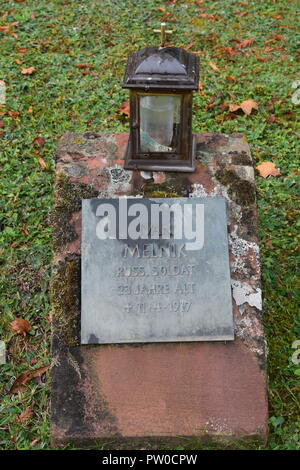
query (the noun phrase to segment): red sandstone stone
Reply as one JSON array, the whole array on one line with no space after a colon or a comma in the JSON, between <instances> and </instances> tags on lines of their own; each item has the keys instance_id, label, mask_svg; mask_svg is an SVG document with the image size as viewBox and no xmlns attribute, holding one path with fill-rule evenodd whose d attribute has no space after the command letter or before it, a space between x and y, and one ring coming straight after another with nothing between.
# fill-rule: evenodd
<instances>
[{"instance_id":1,"label":"red sandstone stone","mask_svg":"<svg viewBox=\"0 0 300 470\"><path fill-rule=\"evenodd\" d=\"M57 280L58 273L62 273L63 278L58 278L58 283L71 282L67 289L53 293L54 300L53 353L55 366L52 371L52 441L54 445L72 442L76 444L90 444L96 440L127 439L176 439L180 436L199 438L203 436L267 438L267 411L265 365L265 346L259 305L260 271L257 241L256 207L254 198L247 199L243 193L243 183L255 195L254 181L250 184L238 176L252 173L237 171L237 165L252 166L249 148L242 135L196 134L197 152L205 152L205 160L197 162L196 171L191 174L164 173L164 178L144 179L140 171L120 173L123 178L113 180L111 170L122 167L128 134L104 135L97 136L87 133L81 136L68 133L61 140L56 172L62 171L66 163L86 163L87 173L79 177L69 176L74 188L83 183L88 190L97 191L100 197L115 197L123 194L146 196L150 190L160 191L161 183L165 194L176 192L183 196L189 194L197 196L223 195L228 200L228 223L231 273L233 285L233 310L236 339L232 342L164 343L129 345L105 345L79 346L79 294L81 217L78 208L69 215L63 212L57 222L58 226L65 214L73 237L62 243L62 231L55 229L57 247L54 258L53 283ZM56 186L56 204L58 209L64 206L59 204L60 188ZM224 177L224 168L232 172L227 184ZM249 289L253 295L253 306L249 302ZM55 311L58 302L61 311ZM73 330L67 330L71 322Z\"/></svg>"}]
</instances>

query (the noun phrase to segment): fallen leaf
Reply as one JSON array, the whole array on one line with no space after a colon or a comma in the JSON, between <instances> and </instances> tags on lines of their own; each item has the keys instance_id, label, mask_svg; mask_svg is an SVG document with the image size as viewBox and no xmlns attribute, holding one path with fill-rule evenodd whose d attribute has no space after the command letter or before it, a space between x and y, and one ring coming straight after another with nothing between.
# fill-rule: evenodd
<instances>
[{"instance_id":1,"label":"fallen leaf","mask_svg":"<svg viewBox=\"0 0 300 470\"><path fill-rule=\"evenodd\" d=\"M241 108L246 115L252 114L251 113L253 109L259 110L258 109L258 105L254 100L250 99L243 101L240 105Z\"/></svg>"},{"instance_id":2,"label":"fallen leaf","mask_svg":"<svg viewBox=\"0 0 300 470\"><path fill-rule=\"evenodd\" d=\"M263 63L268 61L272 60L272 57L258 57L257 59L258 61Z\"/></svg>"},{"instance_id":3,"label":"fallen leaf","mask_svg":"<svg viewBox=\"0 0 300 470\"><path fill-rule=\"evenodd\" d=\"M33 413L30 407L27 407L21 414L17 416L15 420L12 422L16 423L20 422L23 423L27 422L33 414Z\"/></svg>"},{"instance_id":4,"label":"fallen leaf","mask_svg":"<svg viewBox=\"0 0 300 470\"><path fill-rule=\"evenodd\" d=\"M83 63L79 64L76 64L75 67L80 69L85 68L94 68L94 66L90 63Z\"/></svg>"},{"instance_id":5,"label":"fallen leaf","mask_svg":"<svg viewBox=\"0 0 300 470\"><path fill-rule=\"evenodd\" d=\"M31 441L31 446L34 446L39 443L39 440L37 439L35 439Z\"/></svg>"},{"instance_id":6,"label":"fallen leaf","mask_svg":"<svg viewBox=\"0 0 300 470\"><path fill-rule=\"evenodd\" d=\"M18 59L17 59L14 61L18 64L16 65L20 65L24 62L22 60Z\"/></svg>"},{"instance_id":7,"label":"fallen leaf","mask_svg":"<svg viewBox=\"0 0 300 470\"><path fill-rule=\"evenodd\" d=\"M271 37L272 38L276 40L277 41L282 41L284 40L282 36L278 34L272 34Z\"/></svg>"},{"instance_id":8,"label":"fallen leaf","mask_svg":"<svg viewBox=\"0 0 300 470\"><path fill-rule=\"evenodd\" d=\"M33 140L33 145L36 147L43 147L45 144L45 139L39 136L37 137Z\"/></svg>"},{"instance_id":9,"label":"fallen leaf","mask_svg":"<svg viewBox=\"0 0 300 470\"><path fill-rule=\"evenodd\" d=\"M0 119L0 128L3 128L4 126L4 124L3 120Z\"/></svg>"},{"instance_id":10,"label":"fallen leaf","mask_svg":"<svg viewBox=\"0 0 300 470\"><path fill-rule=\"evenodd\" d=\"M195 42L191 42L186 46L184 48L185 50L189 50L192 46L193 48L194 43Z\"/></svg>"},{"instance_id":11,"label":"fallen leaf","mask_svg":"<svg viewBox=\"0 0 300 470\"><path fill-rule=\"evenodd\" d=\"M31 330L31 326L29 322L28 321L21 318L17 318L10 323L11 329L15 331L19 334L23 334L24 336Z\"/></svg>"},{"instance_id":12,"label":"fallen leaf","mask_svg":"<svg viewBox=\"0 0 300 470\"><path fill-rule=\"evenodd\" d=\"M198 84L198 89L201 90L203 89L203 85L202 81L199 81Z\"/></svg>"},{"instance_id":13,"label":"fallen leaf","mask_svg":"<svg viewBox=\"0 0 300 470\"><path fill-rule=\"evenodd\" d=\"M20 48L16 50L18 51L16 52L21 53L25 53L29 50L26 48Z\"/></svg>"},{"instance_id":14,"label":"fallen leaf","mask_svg":"<svg viewBox=\"0 0 300 470\"><path fill-rule=\"evenodd\" d=\"M264 178L266 178L269 176L276 176L281 174L280 171L275 168L275 164L272 162L264 162L259 165L256 168L261 176Z\"/></svg>"},{"instance_id":15,"label":"fallen leaf","mask_svg":"<svg viewBox=\"0 0 300 470\"><path fill-rule=\"evenodd\" d=\"M29 106L28 111L29 114L32 114L33 112L33 107L31 106Z\"/></svg>"},{"instance_id":16,"label":"fallen leaf","mask_svg":"<svg viewBox=\"0 0 300 470\"><path fill-rule=\"evenodd\" d=\"M202 13L197 16L199 16L203 18L210 19L214 19L215 17L216 16L212 15L206 13Z\"/></svg>"},{"instance_id":17,"label":"fallen leaf","mask_svg":"<svg viewBox=\"0 0 300 470\"><path fill-rule=\"evenodd\" d=\"M213 62L209 61L208 63L209 65L214 71L219 72L219 69Z\"/></svg>"},{"instance_id":18,"label":"fallen leaf","mask_svg":"<svg viewBox=\"0 0 300 470\"><path fill-rule=\"evenodd\" d=\"M229 104L229 110L230 112L234 112L238 110L239 108L240 110L240 105L233 104Z\"/></svg>"},{"instance_id":19,"label":"fallen leaf","mask_svg":"<svg viewBox=\"0 0 300 470\"><path fill-rule=\"evenodd\" d=\"M255 39L253 38L246 40L240 42L234 46L238 49L241 49L249 46L252 45Z\"/></svg>"},{"instance_id":20,"label":"fallen leaf","mask_svg":"<svg viewBox=\"0 0 300 470\"><path fill-rule=\"evenodd\" d=\"M130 115L130 104L129 102L125 102L121 105L120 109L121 113L122 113L128 116Z\"/></svg>"},{"instance_id":21,"label":"fallen leaf","mask_svg":"<svg viewBox=\"0 0 300 470\"><path fill-rule=\"evenodd\" d=\"M231 47L224 47L226 48L222 48L221 47L220 52L223 52L229 55L229 56L233 56L237 55L237 51L236 51Z\"/></svg>"},{"instance_id":22,"label":"fallen leaf","mask_svg":"<svg viewBox=\"0 0 300 470\"><path fill-rule=\"evenodd\" d=\"M24 373L17 377L8 393L11 394L25 391L27 387L25 385L34 378L39 377L45 373L49 368L49 366L42 366L44 367L37 368Z\"/></svg>"},{"instance_id":23,"label":"fallen leaf","mask_svg":"<svg viewBox=\"0 0 300 470\"><path fill-rule=\"evenodd\" d=\"M254 100L250 99L248 99L239 104L240 105L234 104L229 104L229 110L230 112L234 112L240 109L247 115L251 114L252 110L254 109L258 110L258 105Z\"/></svg>"},{"instance_id":24,"label":"fallen leaf","mask_svg":"<svg viewBox=\"0 0 300 470\"><path fill-rule=\"evenodd\" d=\"M47 167L46 163L42 157L40 156L38 156L38 161L42 169L45 169Z\"/></svg>"},{"instance_id":25,"label":"fallen leaf","mask_svg":"<svg viewBox=\"0 0 300 470\"><path fill-rule=\"evenodd\" d=\"M239 80L238 79L232 76L227 76L226 74L225 78L230 81L234 83L235 83Z\"/></svg>"},{"instance_id":26,"label":"fallen leaf","mask_svg":"<svg viewBox=\"0 0 300 470\"><path fill-rule=\"evenodd\" d=\"M23 68L21 71L22 74L24 75L28 74L30 75L34 73L36 69L34 67L31 67L27 68Z\"/></svg>"},{"instance_id":27,"label":"fallen leaf","mask_svg":"<svg viewBox=\"0 0 300 470\"><path fill-rule=\"evenodd\" d=\"M12 37L17 38L17 35L11 31L12 27L16 26L20 23L17 21L4 26L0 27L0 32L2 32L4 34L10 34Z\"/></svg>"},{"instance_id":28,"label":"fallen leaf","mask_svg":"<svg viewBox=\"0 0 300 470\"><path fill-rule=\"evenodd\" d=\"M18 111L8 111L8 115L14 119L20 116L20 112Z\"/></svg>"}]
</instances>

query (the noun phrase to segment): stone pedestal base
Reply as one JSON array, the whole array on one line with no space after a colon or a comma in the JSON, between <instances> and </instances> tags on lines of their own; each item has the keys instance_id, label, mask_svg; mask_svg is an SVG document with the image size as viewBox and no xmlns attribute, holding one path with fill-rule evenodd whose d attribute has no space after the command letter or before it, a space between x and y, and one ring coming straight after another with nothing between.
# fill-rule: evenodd
<instances>
[{"instance_id":1,"label":"stone pedestal base","mask_svg":"<svg viewBox=\"0 0 300 470\"><path fill-rule=\"evenodd\" d=\"M54 235L54 253L51 289L52 294L53 327L52 350L53 358L51 406L51 429L53 445L72 443L79 445L90 445L100 440L108 442L146 440L180 441L180 436L196 439L208 436L233 439L251 437L265 439L267 432L267 411L265 365L265 343L261 320L261 300L259 254L257 242L257 225L254 174L249 148L242 135L196 134L197 163L195 173L175 173L128 171L123 170L123 158L128 138L127 134L95 134L88 132L82 135L66 134L61 140L57 158L55 198L53 213ZM146 197L200 197L223 196L228 200L228 225L235 339L231 342L169 343L117 345L80 345L80 252L81 230L81 199L94 197L109 198L123 195Z\"/></svg>"}]
</instances>

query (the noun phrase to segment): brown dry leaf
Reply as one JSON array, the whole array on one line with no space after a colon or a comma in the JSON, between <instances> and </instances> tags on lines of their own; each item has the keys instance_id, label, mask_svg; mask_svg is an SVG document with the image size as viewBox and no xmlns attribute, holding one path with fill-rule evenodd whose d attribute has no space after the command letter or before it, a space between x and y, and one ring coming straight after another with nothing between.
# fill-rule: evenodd
<instances>
[{"instance_id":1,"label":"brown dry leaf","mask_svg":"<svg viewBox=\"0 0 300 470\"><path fill-rule=\"evenodd\" d=\"M33 414L33 413L30 407L27 407L21 414L17 416L13 422L16 423L26 423L30 418Z\"/></svg>"},{"instance_id":2,"label":"brown dry leaf","mask_svg":"<svg viewBox=\"0 0 300 470\"><path fill-rule=\"evenodd\" d=\"M16 26L20 23L17 21L4 26L0 27L0 32L2 32L4 34L10 34L12 37L17 38L17 35L11 31L12 27Z\"/></svg>"},{"instance_id":3,"label":"brown dry leaf","mask_svg":"<svg viewBox=\"0 0 300 470\"><path fill-rule=\"evenodd\" d=\"M230 76L226 75L225 78L230 81L234 83L235 83L239 80L238 79L232 76Z\"/></svg>"},{"instance_id":4,"label":"brown dry leaf","mask_svg":"<svg viewBox=\"0 0 300 470\"><path fill-rule=\"evenodd\" d=\"M26 386L25 385L34 378L42 376L49 368L51 366L42 366L44 367L37 368L24 373L17 377L10 390L9 389L9 394L11 394L25 391L26 390Z\"/></svg>"},{"instance_id":5,"label":"brown dry leaf","mask_svg":"<svg viewBox=\"0 0 300 470\"><path fill-rule=\"evenodd\" d=\"M129 102L125 102L121 105L120 109L121 113L122 113L128 116L130 115L130 104Z\"/></svg>"},{"instance_id":6,"label":"brown dry leaf","mask_svg":"<svg viewBox=\"0 0 300 470\"><path fill-rule=\"evenodd\" d=\"M277 41L284 41L283 37L281 35L277 34L273 34L272 33L271 38Z\"/></svg>"},{"instance_id":7,"label":"brown dry leaf","mask_svg":"<svg viewBox=\"0 0 300 470\"><path fill-rule=\"evenodd\" d=\"M217 72L221 71L219 69L213 62L209 61L208 63L211 68L215 71Z\"/></svg>"},{"instance_id":8,"label":"brown dry leaf","mask_svg":"<svg viewBox=\"0 0 300 470\"><path fill-rule=\"evenodd\" d=\"M15 331L19 334L23 334L24 336L31 330L31 326L29 322L28 321L21 318L17 318L11 322L10 325L11 329Z\"/></svg>"},{"instance_id":9,"label":"brown dry leaf","mask_svg":"<svg viewBox=\"0 0 300 470\"><path fill-rule=\"evenodd\" d=\"M40 136L36 137L33 141L33 145L36 147L43 147L45 144L45 139Z\"/></svg>"},{"instance_id":10,"label":"brown dry leaf","mask_svg":"<svg viewBox=\"0 0 300 470\"><path fill-rule=\"evenodd\" d=\"M240 42L234 46L238 49L241 49L249 46L252 45L255 39L253 38L246 40Z\"/></svg>"},{"instance_id":11,"label":"brown dry leaf","mask_svg":"<svg viewBox=\"0 0 300 470\"><path fill-rule=\"evenodd\" d=\"M203 18L210 19L214 19L215 17L216 16L212 15L206 13L202 13L197 16L199 16Z\"/></svg>"},{"instance_id":12,"label":"brown dry leaf","mask_svg":"<svg viewBox=\"0 0 300 470\"><path fill-rule=\"evenodd\" d=\"M183 48L186 50L188 50L193 47L194 43L195 42L191 42L186 46Z\"/></svg>"},{"instance_id":13,"label":"brown dry leaf","mask_svg":"<svg viewBox=\"0 0 300 470\"><path fill-rule=\"evenodd\" d=\"M18 48L17 51L19 53L25 53L29 50L26 48Z\"/></svg>"},{"instance_id":14,"label":"brown dry leaf","mask_svg":"<svg viewBox=\"0 0 300 470\"><path fill-rule=\"evenodd\" d=\"M229 104L229 110L230 112L234 112L240 109L247 115L251 114L252 110L254 109L258 110L258 105L254 100L250 99L248 99L239 104L240 105L234 104Z\"/></svg>"},{"instance_id":15,"label":"brown dry leaf","mask_svg":"<svg viewBox=\"0 0 300 470\"><path fill-rule=\"evenodd\" d=\"M233 104L229 104L229 110L230 112L234 112L240 109L240 105Z\"/></svg>"},{"instance_id":16,"label":"brown dry leaf","mask_svg":"<svg viewBox=\"0 0 300 470\"><path fill-rule=\"evenodd\" d=\"M38 156L38 161L42 169L46 169L47 166L45 161L44 160L41 156Z\"/></svg>"},{"instance_id":17,"label":"brown dry leaf","mask_svg":"<svg viewBox=\"0 0 300 470\"><path fill-rule=\"evenodd\" d=\"M28 111L29 114L32 114L33 112L33 107L31 106L29 106Z\"/></svg>"},{"instance_id":18,"label":"brown dry leaf","mask_svg":"<svg viewBox=\"0 0 300 470\"><path fill-rule=\"evenodd\" d=\"M241 108L246 115L252 114L251 113L253 109L259 110L258 109L258 105L254 100L250 99L243 101L240 105Z\"/></svg>"},{"instance_id":19,"label":"brown dry leaf","mask_svg":"<svg viewBox=\"0 0 300 470\"><path fill-rule=\"evenodd\" d=\"M89 63L83 63L79 64L76 64L75 67L80 69L85 68L94 68L93 64Z\"/></svg>"},{"instance_id":20,"label":"brown dry leaf","mask_svg":"<svg viewBox=\"0 0 300 470\"><path fill-rule=\"evenodd\" d=\"M272 60L272 57L258 57L257 59L258 61L263 63L268 61Z\"/></svg>"},{"instance_id":21,"label":"brown dry leaf","mask_svg":"<svg viewBox=\"0 0 300 470\"><path fill-rule=\"evenodd\" d=\"M223 52L229 55L229 56L233 56L237 55L237 51L236 51L231 47L224 47L226 48L222 48L221 47L220 52Z\"/></svg>"},{"instance_id":22,"label":"brown dry leaf","mask_svg":"<svg viewBox=\"0 0 300 470\"><path fill-rule=\"evenodd\" d=\"M30 75L34 73L36 69L34 67L30 67L28 68L22 68L21 73L24 75L28 74Z\"/></svg>"},{"instance_id":23,"label":"brown dry leaf","mask_svg":"<svg viewBox=\"0 0 300 470\"><path fill-rule=\"evenodd\" d=\"M273 162L267 161L269 162L264 162L257 166L256 168L261 176L264 178L266 178L269 176L276 176L281 174L280 171L275 168L275 164Z\"/></svg>"},{"instance_id":24,"label":"brown dry leaf","mask_svg":"<svg viewBox=\"0 0 300 470\"><path fill-rule=\"evenodd\" d=\"M22 60L18 59L15 60L15 61L17 65L20 65L24 62Z\"/></svg>"},{"instance_id":25,"label":"brown dry leaf","mask_svg":"<svg viewBox=\"0 0 300 470\"><path fill-rule=\"evenodd\" d=\"M200 56L204 56L205 55L204 51L193 51L193 54L200 55Z\"/></svg>"},{"instance_id":26,"label":"brown dry leaf","mask_svg":"<svg viewBox=\"0 0 300 470\"><path fill-rule=\"evenodd\" d=\"M4 124L3 120L0 119L0 128L3 128L4 126Z\"/></svg>"},{"instance_id":27,"label":"brown dry leaf","mask_svg":"<svg viewBox=\"0 0 300 470\"><path fill-rule=\"evenodd\" d=\"M20 112L18 111L8 111L8 115L14 119L20 116Z\"/></svg>"}]
</instances>

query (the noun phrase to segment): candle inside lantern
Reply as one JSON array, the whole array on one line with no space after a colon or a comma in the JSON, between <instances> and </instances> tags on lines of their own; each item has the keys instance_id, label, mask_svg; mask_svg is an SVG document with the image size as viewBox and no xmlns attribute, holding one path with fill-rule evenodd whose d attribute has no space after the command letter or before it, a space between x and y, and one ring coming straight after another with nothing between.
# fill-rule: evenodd
<instances>
[{"instance_id":1,"label":"candle inside lantern","mask_svg":"<svg viewBox=\"0 0 300 470\"><path fill-rule=\"evenodd\" d=\"M151 95L149 96L140 96L140 144L141 152L174 152L178 144L179 127L180 119L181 97L174 95Z\"/></svg>"}]
</instances>

